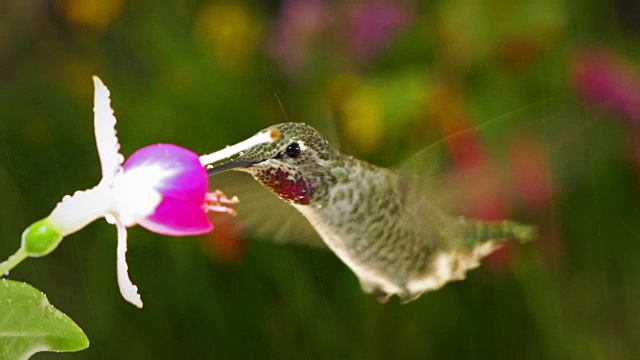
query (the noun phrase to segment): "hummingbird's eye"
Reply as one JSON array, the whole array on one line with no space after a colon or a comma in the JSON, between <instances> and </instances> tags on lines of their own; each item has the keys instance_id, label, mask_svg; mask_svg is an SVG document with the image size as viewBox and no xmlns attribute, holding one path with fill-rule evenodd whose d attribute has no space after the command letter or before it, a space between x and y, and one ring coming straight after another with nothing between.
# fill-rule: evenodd
<instances>
[{"instance_id":1,"label":"hummingbird's eye","mask_svg":"<svg viewBox=\"0 0 640 360\"><path fill-rule=\"evenodd\" d=\"M299 155L301 150L299 144L296 142L292 142L294 143L289 144L286 149L286 153L289 157L294 158L298 156Z\"/></svg>"}]
</instances>

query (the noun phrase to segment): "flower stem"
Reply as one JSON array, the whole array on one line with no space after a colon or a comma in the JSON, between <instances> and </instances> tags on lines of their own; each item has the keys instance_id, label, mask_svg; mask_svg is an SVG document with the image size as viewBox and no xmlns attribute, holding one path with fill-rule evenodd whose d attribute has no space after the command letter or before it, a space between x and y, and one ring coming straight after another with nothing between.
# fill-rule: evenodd
<instances>
[{"instance_id":1,"label":"flower stem","mask_svg":"<svg viewBox=\"0 0 640 360\"><path fill-rule=\"evenodd\" d=\"M0 277L7 275L10 270L11 270L21 262L27 258L28 256L27 252L21 247L17 252L12 255L5 261L0 264Z\"/></svg>"}]
</instances>

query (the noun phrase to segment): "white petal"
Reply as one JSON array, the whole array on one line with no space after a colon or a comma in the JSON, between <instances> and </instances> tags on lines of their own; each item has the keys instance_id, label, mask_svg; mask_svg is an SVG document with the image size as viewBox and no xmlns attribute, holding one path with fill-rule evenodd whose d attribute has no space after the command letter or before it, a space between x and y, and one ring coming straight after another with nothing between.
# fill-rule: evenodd
<instances>
[{"instance_id":1,"label":"white petal","mask_svg":"<svg viewBox=\"0 0 640 360\"><path fill-rule=\"evenodd\" d=\"M117 240L117 275L119 288L123 298L139 308L143 308L143 304L139 294L137 286L133 285L128 274L128 266L126 262L127 242L127 231L125 226L121 222L117 221L116 223L118 239Z\"/></svg>"},{"instance_id":2,"label":"white petal","mask_svg":"<svg viewBox=\"0 0 640 360\"><path fill-rule=\"evenodd\" d=\"M125 158L119 153L120 147L116 133L115 126L117 121L113 114L115 114L110 104L110 93L107 88L97 76L93 76L95 89L94 98L94 128L98 153L100 159L102 172L102 182L110 185L118 172Z\"/></svg>"}]
</instances>

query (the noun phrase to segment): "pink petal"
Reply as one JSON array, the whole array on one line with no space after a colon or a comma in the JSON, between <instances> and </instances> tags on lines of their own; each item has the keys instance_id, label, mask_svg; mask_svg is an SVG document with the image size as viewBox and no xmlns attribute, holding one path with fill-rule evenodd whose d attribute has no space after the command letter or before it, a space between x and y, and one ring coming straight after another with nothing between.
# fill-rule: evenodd
<instances>
[{"instance_id":1,"label":"pink petal","mask_svg":"<svg viewBox=\"0 0 640 360\"><path fill-rule=\"evenodd\" d=\"M160 234L174 236L183 236L204 234L213 230L213 225L209 220L203 207L199 204L195 204L184 199L173 197L164 197L152 215L139 221L139 225L149 230Z\"/></svg>"}]
</instances>

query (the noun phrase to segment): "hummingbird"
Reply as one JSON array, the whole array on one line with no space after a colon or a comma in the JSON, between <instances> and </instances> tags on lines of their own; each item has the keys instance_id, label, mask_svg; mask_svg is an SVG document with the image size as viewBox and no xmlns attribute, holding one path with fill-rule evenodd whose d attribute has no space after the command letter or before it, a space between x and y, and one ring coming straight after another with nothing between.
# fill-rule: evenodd
<instances>
[{"instance_id":1,"label":"hummingbird","mask_svg":"<svg viewBox=\"0 0 640 360\"><path fill-rule=\"evenodd\" d=\"M386 303L392 295L397 295L402 303L411 302L425 292L438 289L450 281L464 279L466 271L479 266L480 260L509 240L514 240L524 243L532 240L535 235L535 227L508 220L498 221L482 221L453 213L446 204L442 192L443 179L421 173L383 168L342 153L334 148L321 133L305 123L283 123L266 128L257 134L275 132L280 134L276 141L254 145L241 152L233 159L207 166L209 176L230 170L247 172L261 185L301 213L321 238L324 243L357 277L364 292L373 295L380 303Z\"/></svg>"}]
</instances>

